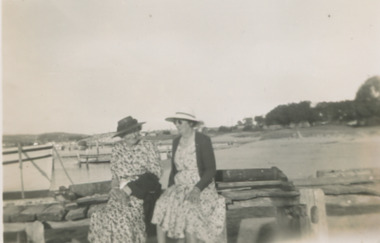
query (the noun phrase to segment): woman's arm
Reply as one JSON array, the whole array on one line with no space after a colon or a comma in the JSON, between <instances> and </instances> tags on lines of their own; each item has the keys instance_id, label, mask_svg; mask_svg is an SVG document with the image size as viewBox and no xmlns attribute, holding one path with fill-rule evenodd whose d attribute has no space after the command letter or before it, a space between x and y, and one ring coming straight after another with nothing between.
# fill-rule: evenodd
<instances>
[{"instance_id":1,"label":"woman's arm","mask_svg":"<svg viewBox=\"0 0 380 243\"><path fill-rule=\"evenodd\" d=\"M168 187L172 186L174 183L174 179L175 175L177 172L174 162L176 149L178 145L179 140L179 136L178 138L174 139L172 145L172 149L171 166L171 170L169 176Z\"/></svg>"},{"instance_id":2,"label":"woman's arm","mask_svg":"<svg viewBox=\"0 0 380 243\"><path fill-rule=\"evenodd\" d=\"M200 156L202 161L202 165L203 165L201 178L199 182L196 185L200 190L201 191L205 188L211 183L215 176L216 170L216 164L214 152L212 145L211 140L208 136L203 136L201 140L199 141L203 141L199 144Z\"/></svg>"}]
</instances>

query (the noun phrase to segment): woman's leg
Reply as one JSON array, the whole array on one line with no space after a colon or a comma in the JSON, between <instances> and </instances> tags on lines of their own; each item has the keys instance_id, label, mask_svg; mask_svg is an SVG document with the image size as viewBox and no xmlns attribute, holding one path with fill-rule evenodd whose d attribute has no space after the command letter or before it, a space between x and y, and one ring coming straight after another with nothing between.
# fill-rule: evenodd
<instances>
[{"instance_id":1,"label":"woman's leg","mask_svg":"<svg viewBox=\"0 0 380 243\"><path fill-rule=\"evenodd\" d=\"M163 230L159 225L156 226L157 230L157 242L160 243L166 243L166 234Z\"/></svg>"}]
</instances>

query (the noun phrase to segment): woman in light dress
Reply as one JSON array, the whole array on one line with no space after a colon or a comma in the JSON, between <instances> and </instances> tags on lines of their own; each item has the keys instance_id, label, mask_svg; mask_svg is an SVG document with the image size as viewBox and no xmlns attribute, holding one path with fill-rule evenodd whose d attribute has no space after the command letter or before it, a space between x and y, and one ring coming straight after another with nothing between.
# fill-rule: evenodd
<instances>
[{"instance_id":1,"label":"woman in light dress","mask_svg":"<svg viewBox=\"0 0 380 243\"><path fill-rule=\"evenodd\" d=\"M166 118L167 121L174 123L179 133L181 135L173 140L172 151L172 165L168 187L157 201L153 214L152 223L157 225L157 238L159 243L165 242L167 237L177 239L177 242L205 242L209 243L216 242L221 243L227 241L225 231L225 199L216 192L214 178L216 170L216 165L214 153L210 137L196 131L195 127L201 123L192 112L177 112L174 116Z\"/></svg>"}]
</instances>

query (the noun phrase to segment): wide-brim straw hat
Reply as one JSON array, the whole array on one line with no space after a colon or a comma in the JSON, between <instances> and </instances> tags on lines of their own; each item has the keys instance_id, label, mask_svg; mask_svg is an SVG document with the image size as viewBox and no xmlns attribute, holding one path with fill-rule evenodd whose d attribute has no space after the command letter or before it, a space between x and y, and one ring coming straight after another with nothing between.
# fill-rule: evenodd
<instances>
[{"instance_id":1,"label":"wide-brim straw hat","mask_svg":"<svg viewBox=\"0 0 380 243\"><path fill-rule=\"evenodd\" d=\"M117 131L113 136L113 137L120 136L118 137L122 137L130 133L132 133L136 131L140 131L141 129L141 125L145 123L146 122L138 122L137 119L136 119L131 116L129 116L124 118L119 121L118 120Z\"/></svg>"},{"instance_id":2,"label":"wide-brim straw hat","mask_svg":"<svg viewBox=\"0 0 380 243\"><path fill-rule=\"evenodd\" d=\"M202 123L204 122L198 119L197 118L193 112L185 111L187 112L181 111L177 111L179 112L174 112L176 113L172 116L166 118L165 120L170 122L174 122L176 120L186 120L195 122L198 125L204 124Z\"/></svg>"}]
</instances>

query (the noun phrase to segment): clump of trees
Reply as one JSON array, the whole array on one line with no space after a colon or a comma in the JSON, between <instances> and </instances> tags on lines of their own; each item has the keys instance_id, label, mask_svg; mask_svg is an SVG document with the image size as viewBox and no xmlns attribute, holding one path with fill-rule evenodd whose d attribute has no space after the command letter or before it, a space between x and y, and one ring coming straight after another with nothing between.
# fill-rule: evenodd
<instances>
[{"instance_id":1,"label":"clump of trees","mask_svg":"<svg viewBox=\"0 0 380 243\"><path fill-rule=\"evenodd\" d=\"M355 99L336 102L324 102L318 103L315 107L311 107L311 101L303 101L299 103L293 103L285 105L280 105L275 108L266 114L265 118L254 118L267 125L280 125L287 126L293 123L308 122L311 124L318 122L332 122L338 123L356 121L357 125L369 125L380 124L380 77L375 76L364 82L357 91Z\"/></svg>"},{"instance_id":2,"label":"clump of trees","mask_svg":"<svg viewBox=\"0 0 380 243\"><path fill-rule=\"evenodd\" d=\"M345 123L350 122L354 125L360 126L373 125L380 125L380 77L376 76L368 79L359 87L354 100L349 100L334 102L321 102L312 108L311 101L302 101L298 103L292 103L284 105L279 105L273 109L264 116L255 116L254 119L248 117L238 122L237 126L243 126L243 130L248 131L252 131L256 129L260 129L266 126L275 125L288 126L292 124L298 124L304 122L308 122L309 124L340 123ZM227 132L232 131L235 127L220 127L219 131Z\"/></svg>"},{"instance_id":3,"label":"clump of trees","mask_svg":"<svg viewBox=\"0 0 380 243\"><path fill-rule=\"evenodd\" d=\"M280 105L275 108L266 114L265 118L259 117L254 118L261 124L263 123L266 125L280 125L287 126L293 123L308 122L311 124L318 122L334 122L339 123L353 121L357 121L357 125L369 125L380 124L380 77L375 76L365 81L360 87L357 92L354 100L348 100L336 102L323 102L319 103L313 108L310 101L303 101L299 103L293 103L285 105Z\"/></svg>"}]
</instances>

